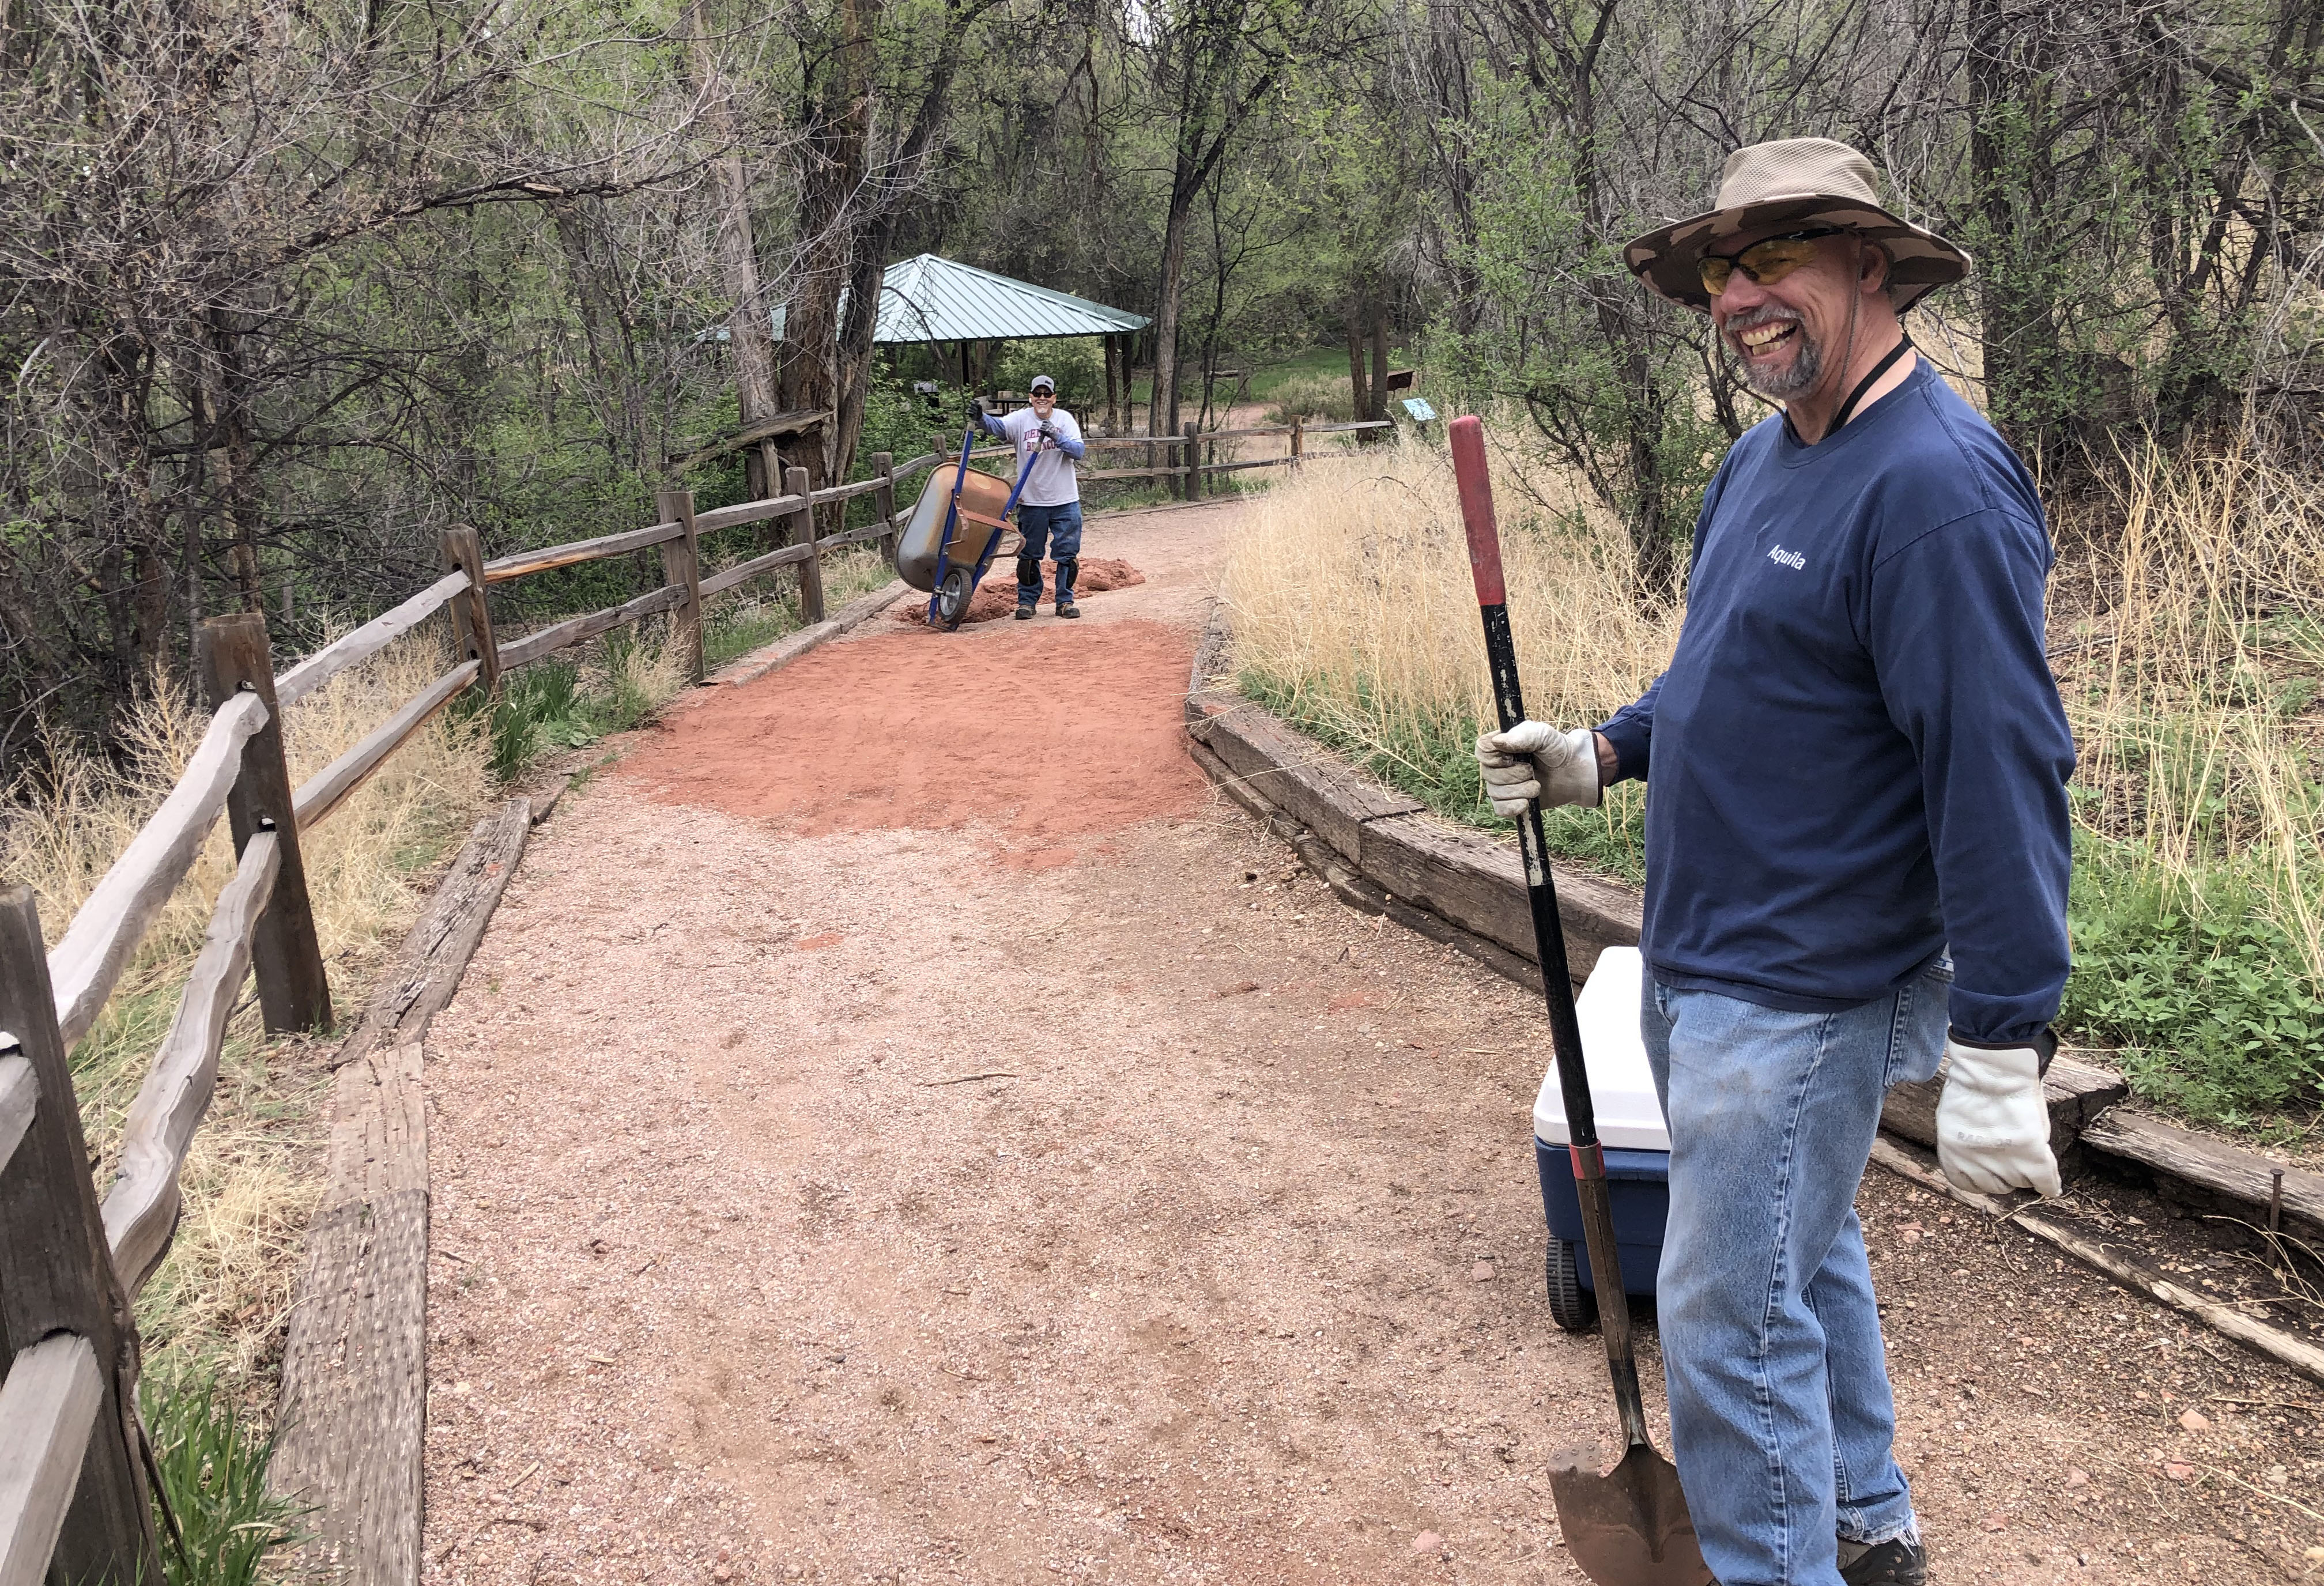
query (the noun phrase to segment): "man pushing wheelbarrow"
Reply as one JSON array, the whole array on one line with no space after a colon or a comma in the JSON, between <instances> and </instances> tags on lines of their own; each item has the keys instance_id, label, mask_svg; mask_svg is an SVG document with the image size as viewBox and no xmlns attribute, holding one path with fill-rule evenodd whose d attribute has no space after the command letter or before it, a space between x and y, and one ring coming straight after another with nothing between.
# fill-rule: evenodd
<instances>
[{"instance_id":1,"label":"man pushing wheelbarrow","mask_svg":"<svg viewBox=\"0 0 2324 1586\"><path fill-rule=\"evenodd\" d=\"M1083 522L1074 463L1086 450L1077 421L1057 404L1054 378L1038 374L1028 385L1028 407L998 419L985 412L979 402L972 415L984 431L1010 440L1024 476L1015 519L1022 542L1017 562L1016 621L1031 620L1039 601L1044 555L1056 561L1055 612L1059 618L1074 619L1081 616L1074 595Z\"/></svg>"},{"instance_id":2,"label":"man pushing wheelbarrow","mask_svg":"<svg viewBox=\"0 0 2324 1586\"><path fill-rule=\"evenodd\" d=\"M1946 1073L1937 1123L1944 1173L1965 1189L2060 1191L2042 1085L2070 956L2065 924L2072 742L2045 658L2043 598L2052 550L2034 481L1997 433L1913 351L1900 317L1919 298L1969 273L1962 250L1883 208L1862 156L1824 139L1746 147L1728 160L1715 209L1632 241L1626 262L1657 293L1705 313L1746 383L1784 406L1735 443L1709 487L1695 530L1686 620L1668 669L1642 697L1591 731L1523 722L1477 743L1489 797L1505 816L1540 803L1597 806L1605 783L1647 779L1641 1033L1668 1122L1670 1211L1656 1284L1674 1455L1703 1560L1721 1586L1915 1586L1927 1572L1910 1492L1892 1452L1895 1419L1868 1256L1854 1205L1889 1085Z\"/></svg>"}]
</instances>

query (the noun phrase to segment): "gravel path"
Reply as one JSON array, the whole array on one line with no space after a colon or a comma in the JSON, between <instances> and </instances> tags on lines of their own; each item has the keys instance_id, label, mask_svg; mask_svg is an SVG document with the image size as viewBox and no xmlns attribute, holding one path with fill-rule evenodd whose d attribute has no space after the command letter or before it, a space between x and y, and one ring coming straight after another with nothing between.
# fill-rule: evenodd
<instances>
[{"instance_id":1,"label":"gravel path","mask_svg":"<svg viewBox=\"0 0 2324 1586\"><path fill-rule=\"evenodd\" d=\"M1206 574L1232 506L1094 521L1091 552L1127 558L1149 581L1089 600L1082 624L995 622L954 636L868 632L739 690L707 690L542 828L432 1047L434 1215L425 1579L437 1582L1569 1581L1541 1472L1552 1450L1612 1430L1597 1341L1557 1334L1545 1315L1528 1111L1545 1058L1529 999L1448 950L1345 910L1189 769L1173 725ZM1944 1581L2299 1580L2319 1569L2314 1410L2323 1393L1877 1172L1862 1200L1885 1283L1913 1471ZM950 656L971 679L956 710L926 708ZM1078 778L1102 816L1066 819Z\"/></svg>"}]
</instances>

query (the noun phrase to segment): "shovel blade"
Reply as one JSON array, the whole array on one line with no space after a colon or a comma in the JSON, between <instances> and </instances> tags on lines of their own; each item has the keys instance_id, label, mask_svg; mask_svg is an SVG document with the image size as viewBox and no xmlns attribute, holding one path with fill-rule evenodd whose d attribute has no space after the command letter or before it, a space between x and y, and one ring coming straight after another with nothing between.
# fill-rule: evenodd
<instances>
[{"instance_id":1,"label":"shovel blade","mask_svg":"<svg viewBox=\"0 0 2324 1586\"><path fill-rule=\"evenodd\" d=\"M1613 1471L1599 1473L1595 1449L1563 1456L1551 1466L1551 1484L1564 1542L1577 1566L1597 1586L1716 1586L1704 1561L1674 1467L1648 1445L1632 1445Z\"/></svg>"}]
</instances>

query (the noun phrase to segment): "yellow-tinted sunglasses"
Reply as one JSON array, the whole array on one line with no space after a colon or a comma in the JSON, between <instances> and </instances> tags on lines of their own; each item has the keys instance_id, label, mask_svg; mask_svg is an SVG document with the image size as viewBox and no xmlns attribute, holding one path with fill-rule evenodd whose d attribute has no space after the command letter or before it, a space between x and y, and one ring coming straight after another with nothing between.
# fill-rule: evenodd
<instances>
[{"instance_id":1,"label":"yellow-tinted sunglasses","mask_svg":"<svg viewBox=\"0 0 2324 1586\"><path fill-rule=\"evenodd\" d=\"M1736 268L1740 267L1756 283L1773 284L1815 258L1814 240L1838 233L1842 228L1826 227L1766 238L1730 258L1706 254L1698 260L1698 273L1706 291L1715 297L1723 293Z\"/></svg>"}]
</instances>

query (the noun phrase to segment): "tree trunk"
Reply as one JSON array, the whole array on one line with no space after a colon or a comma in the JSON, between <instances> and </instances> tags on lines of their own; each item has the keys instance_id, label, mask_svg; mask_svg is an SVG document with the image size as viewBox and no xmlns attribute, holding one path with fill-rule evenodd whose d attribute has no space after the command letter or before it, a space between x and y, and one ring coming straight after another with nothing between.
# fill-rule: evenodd
<instances>
[{"instance_id":1,"label":"tree trunk","mask_svg":"<svg viewBox=\"0 0 2324 1586\"><path fill-rule=\"evenodd\" d=\"M245 418L245 394L238 334L220 311L207 315L212 381L208 401L215 419L213 432L203 438L209 449L215 503L229 549L234 577L243 611L261 611L261 586L251 491L250 452Z\"/></svg>"},{"instance_id":2,"label":"tree trunk","mask_svg":"<svg viewBox=\"0 0 2324 1586\"><path fill-rule=\"evenodd\" d=\"M1179 354L1178 342L1183 295L1183 275L1191 212L1200 186L1190 154L1182 148L1178 173L1167 212L1154 322L1154 375L1149 399L1148 432L1155 435L1176 434L1180 429Z\"/></svg>"},{"instance_id":3,"label":"tree trunk","mask_svg":"<svg viewBox=\"0 0 2324 1586\"><path fill-rule=\"evenodd\" d=\"M2057 316L2045 282L2045 254L2054 244L2047 233L2029 235L2020 217L2038 226L2046 204L2037 170L2046 164L2046 90L2021 58L2021 41L2008 35L2021 22L2002 0L1976 0L1969 12L1969 157L1973 200L1984 235L1975 282L1978 294L1987 411L1997 428L2022 449L2037 453L2043 445L2048 394L2058 375Z\"/></svg>"},{"instance_id":4,"label":"tree trunk","mask_svg":"<svg viewBox=\"0 0 2324 1586\"><path fill-rule=\"evenodd\" d=\"M1364 329L1365 318L1362 287L1360 282L1349 288L1344 306L1343 320L1344 340L1349 364L1351 392L1351 417L1360 420L1369 416L1370 404L1370 384L1365 367Z\"/></svg>"},{"instance_id":5,"label":"tree trunk","mask_svg":"<svg viewBox=\"0 0 2324 1586\"><path fill-rule=\"evenodd\" d=\"M746 426L778 411L771 330L759 272L750 207L750 181L741 153L730 152L712 162L713 190L719 217L715 247L729 306L728 328L740 424ZM687 28L693 36L691 60L712 137L732 151L739 139L727 88L705 33L701 0L694 0ZM752 498L761 499L774 493L755 447L745 454Z\"/></svg>"},{"instance_id":6,"label":"tree trunk","mask_svg":"<svg viewBox=\"0 0 2324 1586\"><path fill-rule=\"evenodd\" d=\"M832 417L784 448L794 463L807 469L812 488L822 488L844 478L843 452L852 453L853 441L840 411L851 399L859 427L863 396L858 382L844 381L838 302L844 287L853 285L850 315L869 312L876 324L881 260L862 258L859 245L872 220L862 203L872 93L870 78L872 37L880 17L881 0L838 0L825 69L806 122L799 207L804 265L787 310L783 340L778 350L777 388L779 410L826 412ZM869 291L862 288L862 264L868 264Z\"/></svg>"},{"instance_id":7,"label":"tree trunk","mask_svg":"<svg viewBox=\"0 0 2324 1586\"><path fill-rule=\"evenodd\" d=\"M1389 310L1386 290L1377 287L1370 299L1370 335L1371 366L1370 403L1363 417L1376 421L1385 418L1388 405L1388 381L1389 356Z\"/></svg>"},{"instance_id":8,"label":"tree trunk","mask_svg":"<svg viewBox=\"0 0 2324 1586\"><path fill-rule=\"evenodd\" d=\"M591 371L590 394L609 452L617 466L641 475L653 472L645 419L645 402L637 375L634 349L625 324L607 289L601 255L606 239L578 200L551 205L551 213L582 330Z\"/></svg>"},{"instance_id":9,"label":"tree trunk","mask_svg":"<svg viewBox=\"0 0 2324 1586\"><path fill-rule=\"evenodd\" d=\"M1101 339L1104 368L1104 404L1102 424L1102 432L1108 435L1118 434L1119 388L1117 372L1120 351L1119 337L1108 336Z\"/></svg>"}]
</instances>

